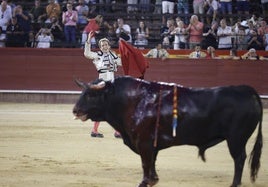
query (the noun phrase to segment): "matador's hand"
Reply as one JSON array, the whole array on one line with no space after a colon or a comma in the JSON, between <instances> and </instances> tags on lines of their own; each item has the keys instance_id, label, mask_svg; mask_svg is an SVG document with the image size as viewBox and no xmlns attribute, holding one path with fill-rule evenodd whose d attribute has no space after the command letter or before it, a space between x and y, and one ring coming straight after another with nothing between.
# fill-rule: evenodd
<instances>
[{"instance_id":1,"label":"matador's hand","mask_svg":"<svg viewBox=\"0 0 268 187\"><path fill-rule=\"evenodd\" d=\"M95 33L91 31L88 35L87 43L88 41L89 43L91 39L94 34Z\"/></svg>"}]
</instances>

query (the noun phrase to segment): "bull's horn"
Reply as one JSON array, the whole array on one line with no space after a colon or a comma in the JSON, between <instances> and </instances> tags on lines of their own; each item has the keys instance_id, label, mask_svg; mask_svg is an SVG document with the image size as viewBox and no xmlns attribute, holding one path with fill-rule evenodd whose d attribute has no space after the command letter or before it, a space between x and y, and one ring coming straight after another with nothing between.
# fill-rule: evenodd
<instances>
[{"instance_id":1,"label":"bull's horn","mask_svg":"<svg viewBox=\"0 0 268 187\"><path fill-rule=\"evenodd\" d=\"M88 85L81 81L77 79L74 80L75 82L79 87L86 88L88 87Z\"/></svg>"},{"instance_id":2,"label":"bull's horn","mask_svg":"<svg viewBox=\"0 0 268 187\"><path fill-rule=\"evenodd\" d=\"M103 88L105 86L105 82L103 81L102 81L97 84L91 84L88 86L92 89L96 89L97 90Z\"/></svg>"}]
</instances>

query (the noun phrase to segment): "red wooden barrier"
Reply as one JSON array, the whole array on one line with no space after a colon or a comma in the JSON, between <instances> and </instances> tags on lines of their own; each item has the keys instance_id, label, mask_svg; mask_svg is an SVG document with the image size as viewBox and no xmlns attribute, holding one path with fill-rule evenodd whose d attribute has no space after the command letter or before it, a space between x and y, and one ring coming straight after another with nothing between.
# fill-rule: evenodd
<instances>
[{"instance_id":1,"label":"red wooden barrier","mask_svg":"<svg viewBox=\"0 0 268 187\"><path fill-rule=\"evenodd\" d=\"M84 58L82 49L52 49L2 48L0 51L0 90L60 90L58 91L80 90L74 83L74 78L79 78L85 81L90 81L95 79L98 75L91 61ZM149 59L150 65L145 76L145 80L168 82L174 82L189 87L207 87L227 85L247 84L253 86L261 94L268 95L268 61L232 60L211 60L203 59L199 60L185 59L168 59L164 61L157 59ZM116 75L123 75L121 68Z\"/></svg>"}]
</instances>

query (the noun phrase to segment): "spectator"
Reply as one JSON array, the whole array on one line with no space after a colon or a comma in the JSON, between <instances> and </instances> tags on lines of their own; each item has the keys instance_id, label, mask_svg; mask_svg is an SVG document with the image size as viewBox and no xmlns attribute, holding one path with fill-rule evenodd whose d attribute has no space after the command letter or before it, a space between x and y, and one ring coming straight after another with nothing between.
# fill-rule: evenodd
<instances>
[{"instance_id":1,"label":"spectator","mask_svg":"<svg viewBox=\"0 0 268 187\"><path fill-rule=\"evenodd\" d=\"M162 0L162 13L165 14L173 14L174 12L175 0Z\"/></svg>"},{"instance_id":2,"label":"spectator","mask_svg":"<svg viewBox=\"0 0 268 187\"><path fill-rule=\"evenodd\" d=\"M237 54L237 50L235 48L231 48L233 49L230 49L229 54L228 56L224 57L224 59L238 60L241 59Z\"/></svg>"},{"instance_id":3,"label":"spectator","mask_svg":"<svg viewBox=\"0 0 268 187\"><path fill-rule=\"evenodd\" d=\"M189 0L177 0L177 14L178 12L179 16L185 18L183 19L184 23L188 24L189 22L188 13L189 15Z\"/></svg>"},{"instance_id":4,"label":"spectator","mask_svg":"<svg viewBox=\"0 0 268 187\"><path fill-rule=\"evenodd\" d=\"M154 10L153 14L161 14L162 12L162 0L155 0Z\"/></svg>"},{"instance_id":5,"label":"spectator","mask_svg":"<svg viewBox=\"0 0 268 187\"><path fill-rule=\"evenodd\" d=\"M51 19L51 23L49 29L50 30L52 34L54 39L52 43L52 46L50 47L58 47L62 46L61 43L63 41L64 37L63 33L63 29L61 25L60 23L59 25L59 22L56 17L52 17Z\"/></svg>"},{"instance_id":6,"label":"spectator","mask_svg":"<svg viewBox=\"0 0 268 187\"><path fill-rule=\"evenodd\" d=\"M123 18L119 18L117 19L118 27L116 30L116 33L118 38L121 38L130 43L132 43L131 28L128 24L125 24Z\"/></svg>"},{"instance_id":7,"label":"spectator","mask_svg":"<svg viewBox=\"0 0 268 187\"><path fill-rule=\"evenodd\" d=\"M92 32L91 41L90 40L92 48L96 48L97 46L96 37L96 33L97 35L100 31L100 27L102 24L103 20L103 16L101 15L97 15L96 17L92 19L88 19L88 23L84 29L82 35L82 39L81 43L83 47L85 43L85 42L87 39L87 37L88 33Z\"/></svg>"},{"instance_id":8,"label":"spectator","mask_svg":"<svg viewBox=\"0 0 268 187\"><path fill-rule=\"evenodd\" d=\"M203 34L203 30L204 24L198 20L198 16L196 15L192 15L191 17L189 26L186 29L187 32L189 32L189 47L190 49L194 49L195 47L195 45L201 45L202 36Z\"/></svg>"},{"instance_id":9,"label":"spectator","mask_svg":"<svg viewBox=\"0 0 268 187\"><path fill-rule=\"evenodd\" d=\"M201 18L201 22L205 23L204 22L204 17L203 19L204 10L204 6L205 0L193 0L193 10L194 14L200 16Z\"/></svg>"},{"instance_id":10,"label":"spectator","mask_svg":"<svg viewBox=\"0 0 268 187\"><path fill-rule=\"evenodd\" d=\"M50 30L46 28L41 28L38 33L37 33L35 37L37 42L37 44L36 48L50 48L50 44L53 40L53 36Z\"/></svg>"},{"instance_id":11,"label":"spectator","mask_svg":"<svg viewBox=\"0 0 268 187\"><path fill-rule=\"evenodd\" d=\"M1 1L6 1L7 3L7 4L8 9L12 9L11 10L12 13L13 11L16 6L15 2L13 2L11 1L13 0L3 0ZM19 1L16 2L17 4Z\"/></svg>"},{"instance_id":12,"label":"spectator","mask_svg":"<svg viewBox=\"0 0 268 187\"><path fill-rule=\"evenodd\" d=\"M265 51L268 51L268 34L265 34L264 37L264 45Z\"/></svg>"},{"instance_id":13,"label":"spectator","mask_svg":"<svg viewBox=\"0 0 268 187\"><path fill-rule=\"evenodd\" d=\"M76 42L76 28L78 19L78 15L76 10L73 10L73 7L71 3L67 3L66 8L67 6L67 11L62 14L62 22L64 25L64 30L65 40L67 44L67 45L72 44L73 46Z\"/></svg>"},{"instance_id":14,"label":"spectator","mask_svg":"<svg viewBox=\"0 0 268 187\"><path fill-rule=\"evenodd\" d=\"M96 0L89 0L88 4L89 6L89 15L93 15L93 16L97 14L96 12L97 10L97 5L95 4L97 4Z\"/></svg>"},{"instance_id":15,"label":"spectator","mask_svg":"<svg viewBox=\"0 0 268 187\"><path fill-rule=\"evenodd\" d=\"M246 33L246 35L248 35L252 32L251 31L258 29L254 26L253 21L249 20L244 20L244 22L243 20L241 24L248 27L245 31Z\"/></svg>"},{"instance_id":16,"label":"spectator","mask_svg":"<svg viewBox=\"0 0 268 187\"><path fill-rule=\"evenodd\" d=\"M247 51L249 52L247 52L241 56L242 59L257 60L259 60L259 56L257 54L255 49L253 48L252 48Z\"/></svg>"},{"instance_id":17,"label":"spectator","mask_svg":"<svg viewBox=\"0 0 268 187\"><path fill-rule=\"evenodd\" d=\"M85 0L80 0L78 1L79 5L76 6L75 9L77 11L78 15L78 19L77 24L80 31L80 28L85 26L88 22L87 17L88 17L89 9L88 5L86 4Z\"/></svg>"},{"instance_id":18,"label":"spectator","mask_svg":"<svg viewBox=\"0 0 268 187\"><path fill-rule=\"evenodd\" d=\"M151 4L151 0L140 0L139 5L139 10L143 13L149 13L150 12Z\"/></svg>"},{"instance_id":19,"label":"spectator","mask_svg":"<svg viewBox=\"0 0 268 187\"><path fill-rule=\"evenodd\" d=\"M220 57L216 56L215 52L215 48L211 46L210 46L208 47L207 48L207 54L206 58L209 59L222 59Z\"/></svg>"},{"instance_id":20,"label":"spectator","mask_svg":"<svg viewBox=\"0 0 268 187\"><path fill-rule=\"evenodd\" d=\"M259 59L262 60L268 60L268 57L266 56L260 56Z\"/></svg>"},{"instance_id":21,"label":"spectator","mask_svg":"<svg viewBox=\"0 0 268 187\"><path fill-rule=\"evenodd\" d=\"M100 14L111 13L112 9L111 8L111 0L99 0L99 4L101 5L100 9L99 7L100 11L99 10Z\"/></svg>"},{"instance_id":22,"label":"spectator","mask_svg":"<svg viewBox=\"0 0 268 187\"><path fill-rule=\"evenodd\" d=\"M179 19L175 19L177 20L177 26L171 33L171 35L175 35L174 40L174 48L175 50L180 49L186 49L186 47L188 35L186 31L185 26L183 21Z\"/></svg>"},{"instance_id":23,"label":"spectator","mask_svg":"<svg viewBox=\"0 0 268 187\"><path fill-rule=\"evenodd\" d=\"M257 31L258 31L258 35L263 38L264 42L265 40L265 35L268 34L268 26L266 21L264 20L263 19L260 23L260 26Z\"/></svg>"},{"instance_id":24,"label":"spectator","mask_svg":"<svg viewBox=\"0 0 268 187\"><path fill-rule=\"evenodd\" d=\"M67 7L67 3L72 4L72 10L75 10L76 4L76 0L65 0L62 2L61 3L57 2L57 0L54 1L58 3L61 5L61 10L62 12L66 12L68 10Z\"/></svg>"},{"instance_id":25,"label":"spectator","mask_svg":"<svg viewBox=\"0 0 268 187\"><path fill-rule=\"evenodd\" d=\"M164 60L169 57L169 54L167 50L163 48L162 49L162 44L156 44L158 45L154 48L148 51L144 56L148 58L162 58L160 59Z\"/></svg>"},{"instance_id":26,"label":"spectator","mask_svg":"<svg viewBox=\"0 0 268 187\"><path fill-rule=\"evenodd\" d=\"M218 48L219 49L228 49L228 50L232 48L232 38L233 34L232 29L230 26L227 26L225 18L224 20L223 18L220 22L220 27L218 28L217 35L219 39Z\"/></svg>"},{"instance_id":27,"label":"spectator","mask_svg":"<svg viewBox=\"0 0 268 187\"><path fill-rule=\"evenodd\" d=\"M5 46L6 39L6 35L7 34L3 33L2 27L0 27L0 48L6 47Z\"/></svg>"},{"instance_id":28,"label":"spectator","mask_svg":"<svg viewBox=\"0 0 268 187\"><path fill-rule=\"evenodd\" d=\"M78 1L76 0L68 0L67 2L73 5L73 10L75 10L75 8L78 4ZM66 8L66 10L67 10L67 9Z\"/></svg>"},{"instance_id":29,"label":"spectator","mask_svg":"<svg viewBox=\"0 0 268 187\"><path fill-rule=\"evenodd\" d=\"M252 21L254 27L256 28L258 26L259 22L259 18L260 18L258 14L259 13L253 13L251 17L251 18L248 19L248 21Z\"/></svg>"},{"instance_id":30,"label":"spectator","mask_svg":"<svg viewBox=\"0 0 268 187\"><path fill-rule=\"evenodd\" d=\"M234 27L233 32L235 37L234 38L234 47L235 47L239 50L246 50L247 48L247 42L248 38L247 40L245 29L249 28L246 25L242 24L239 22L237 22Z\"/></svg>"},{"instance_id":31,"label":"spectator","mask_svg":"<svg viewBox=\"0 0 268 187\"><path fill-rule=\"evenodd\" d=\"M210 27L205 27L203 35L203 39L201 43L202 49L206 49L210 46L214 47L216 50L218 46L217 29L218 29L218 24L215 20L214 23L213 21Z\"/></svg>"},{"instance_id":32,"label":"spectator","mask_svg":"<svg viewBox=\"0 0 268 187\"><path fill-rule=\"evenodd\" d=\"M263 38L258 35L256 31L257 30L252 30L250 31L249 40L247 42L248 46L248 50L252 48L256 49L257 50L264 50L263 45Z\"/></svg>"},{"instance_id":33,"label":"spectator","mask_svg":"<svg viewBox=\"0 0 268 187\"><path fill-rule=\"evenodd\" d=\"M175 13L174 12L175 1L178 1L176 0L162 0L162 12L163 16L162 19L162 23L165 23L167 21L167 17L171 17L169 16Z\"/></svg>"},{"instance_id":34,"label":"spectator","mask_svg":"<svg viewBox=\"0 0 268 187\"><path fill-rule=\"evenodd\" d=\"M222 16L227 17L227 15L228 15L230 22L231 25L233 25L232 10L232 0L219 0L219 5L220 3L219 10Z\"/></svg>"},{"instance_id":35,"label":"spectator","mask_svg":"<svg viewBox=\"0 0 268 187\"><path fill-rule=\"evenodd\" d=\"M143 47L148 45L149 29L145 24L144 20L139 22L139 26L136 30L136 39L134 43L135 46L139 46Z\"/></svg>"},{"instance_id":36,"label":"spectator","mask_svg":"<svg viewBox=\"0 0 268 187\"><path fill-rule=\"evenodd\" d=\"M20 39L24 44L24 46L30 47L31 44L30 43L29 39L32 32L32 31L31 19L27 11L24 11L22 6L21 5L17 5L15 8L13 13L14 15L17 19L17 23L22 27L24 34L22 38Z\"/></svg>"},{"instance_id":37,"label":"spectator","mask_svg":"<svg viewBox=\"0 0 268 187\"><path fill-rule=\"evenodd\" d=\"M47 18L46 23L51 23L51 18L54 17L58 19L56 20L59 20L61 12L61 8L59 4L56 2L54 1L56 0L49 0L48 2L50 3L46 6L46 10Z\"/></svg>"},{"instance_id":38,"label":"spectator","mask_svg":"<svg viewBox=\"0 0 268 187\"><path fill-rule=\"evenodd\" d=\"M259 35L262 36L268 33L268 26L267 22L268 18L267 20L261 19L259 22L257 29Z\"/></svg>"},{"instance_id":39,"label":"spectator","mask_svg":"<svg viewBox=\"0 0 268 187\"><path fill-rule=\"evenodd\" d=\"M201 47L198 43L195 47L194 51L189 54L189 58L194 59L205 58L207 55L205 52L201 51Z\"/></svg>"},{"instance_id":40,"label":"spectator","mask_svg":"<svg viewBox=\"0 0 268 187\"><path fill-rule=\"evenodd\" d=\"M34 48L36 43L35 42L35 35L33 34L35 34L32 30L29 34L29 38L28 47L33 48Z\"/></svg>"},{"instance_id":41,"label":"spectator","mask_svg":"<svg viewBox=\"0 0 268 187\"><path fill-rule=\"evenodd\" d=\"M236 0L236 7L238 15L246 15L248 18L249 12L250 5L249 0Z\"/></svg>"},{"instance_id":42,"label":"spectator","mask_svg":"<svg viewBox=\"0 0 268 187\"><path fill-rule=\"evenodd\" d=\"M35 0L35 6L29 11L29 15L33 23L38 23L42 24L45 20L46 16L46 11L44 7L45 6L41 6L41 1L39 0Z\"/></svg>"},{"instance_id":43,"label":"spectator","mask_svg":"<svg viewBox=\"0 0 268 187\"><path fill-rule=\"evenodd\" d=\"M268 0L261 0L262 14L265 16L263 17L267 17L268 15Z\"/></svg>"},{"instance_id":44,"label":"spectator","mask_svg":"<svg viewBox=\"0 0 268 187\"><path fill-rule=\"evenodd\" d=\"M131 13L139 11L138 10L138 0L127 0L127 12L128 14Z\"/></svg>"},{"instance_id":45,"label":"spectator","mask_svg":"<svg viewBox=\"0 0 268 187\"><path fill-rule=\"evenodd\" d=\"M107 34L107 38L110 42L111 47L115 47L115 46L117 47L119 46L116 46L118 41L118 39L116 35L116 30L118 26L117 21L114 21L111 25L107 22L104 22L105 30L107 31L106 36Z\"/></svg>"},{"instance_id":46,"label":"spectator","mask_svg":"<svg viewBox=\"0 0 268 187\"><path fill-rule=\"evenodd\" d=\"M10 21L12 17L12 11L10 6L8 6L7 1L2 0L4 1L1 2L0 11L0 27L1 27L3 32L5 32L8 24L9 24Z\"/></svg>"},{"instance_id":47,"label":"spectator","mask_svg":"<svg viewBox=\"0 0 268 187\"><path fill-rule=\"evenodd\" d=\"M217 0L206 0L205 3L204 7L205 6L208 6L206 21L207 21L207 24L211 24L211 21L215 21L216 21L217 13L218 13L219 5ZM211 16L212 16L212 20L211 20Z\"/></svg>"},{"instance_id":48,"label":"spectator","mask_svg":"<svg viewBox=\"0 0 268 187\"><path fill-rule=\"evenodd\" d=\"M166 25L163 26L160 31L162 40L162 45L168 47L166 48L170 48L171 44L172 46L175 38L174 35L170 34L174 31L175 27L174 19L173 18L169 18L166 22Z\"/></svg>"},{"instance_id":49,"label":"spectator","mask_svg":"<svg viewBox=\"0 0 268 187\"><path fill-rule=\"evenodd\" d=\"M12 17L10 24L7 26L6 33L6 47L24 47L24 41L21 40L24 34L22 27L18 24L17 19L16 17Z\"/></svg>"}]
</instances>

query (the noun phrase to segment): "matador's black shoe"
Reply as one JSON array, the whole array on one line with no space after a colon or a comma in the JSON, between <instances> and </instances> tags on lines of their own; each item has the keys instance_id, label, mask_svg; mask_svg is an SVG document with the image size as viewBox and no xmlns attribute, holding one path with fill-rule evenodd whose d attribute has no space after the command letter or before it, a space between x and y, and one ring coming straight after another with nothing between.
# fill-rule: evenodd
<instances>
[{"instance_id":1,"label":"matador's black shoe","mask_svg":"<svg viewBox=\"0 0 268 187\"><path fill-rule=\"evenodd\" d=\"M99 133L97 133L91 132L91 137L102 138L104 137L103 134Z\"/></svg>"}]
</instances>

